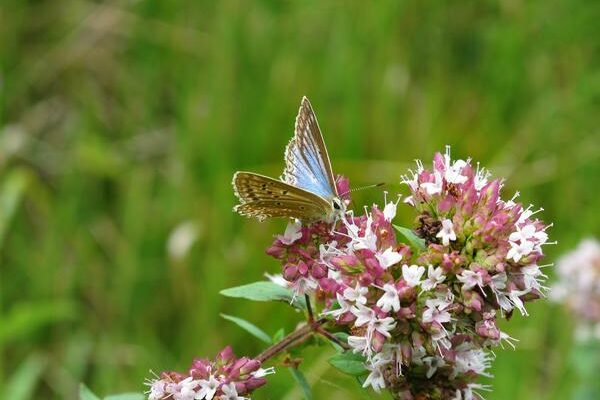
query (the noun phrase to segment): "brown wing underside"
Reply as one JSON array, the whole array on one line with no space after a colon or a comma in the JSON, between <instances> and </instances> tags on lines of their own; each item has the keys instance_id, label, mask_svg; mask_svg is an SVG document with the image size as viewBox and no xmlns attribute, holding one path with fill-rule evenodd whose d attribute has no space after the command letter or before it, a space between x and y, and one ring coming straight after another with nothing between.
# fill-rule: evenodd
<instances>
[{"instance_id":1,"label":"brown wing underside","mask_svg":"<svg viewBox=\"0 0 600 400\"><path fill-rule=\"evenodd\" d=\"M270 217L285 217L298 218L304 220L314 220L326 218L332 212L332 206L324 199L314 194L272 178L249 172L238 172L234 175L233 182L234 191L241 204L236 206L234 210L244 216L255 217L261 220Z\"/></svg>"}]
</instances>

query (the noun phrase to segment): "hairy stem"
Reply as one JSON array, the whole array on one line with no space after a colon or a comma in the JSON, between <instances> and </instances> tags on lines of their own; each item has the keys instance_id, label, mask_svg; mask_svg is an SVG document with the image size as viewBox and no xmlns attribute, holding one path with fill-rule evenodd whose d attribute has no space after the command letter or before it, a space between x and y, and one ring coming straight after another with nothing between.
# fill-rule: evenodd
<instances>
[{"instance_id":1,"label":"hairy stem","mask_svg":"<svg viewBox=\"0 0 600 400\"><path fill-rule=\"evenodd\" d=\"M255 358L262 363L284 351L302 342L313 334L318 334L337 344L344 349L348 350L349 346L340 340L322 326L328 322L326 318L315 319L309 296L305 295L307 310L307 323L303 326L286 336L280 341L266 349Z\"/></svg>"},{"instance_id":2,"label":"hairy stem","mask_svg":"<svg viewBox=\"0 0 600 400\"><path fill-rule=\"evenodd\" d=\"M261 363L275 356L302 341L314 333L318 331L318 327L327 322L325 318L321 318L305 325L286 336L280 341L266 349L255 358Z\"/></svg>"}]
</instances>

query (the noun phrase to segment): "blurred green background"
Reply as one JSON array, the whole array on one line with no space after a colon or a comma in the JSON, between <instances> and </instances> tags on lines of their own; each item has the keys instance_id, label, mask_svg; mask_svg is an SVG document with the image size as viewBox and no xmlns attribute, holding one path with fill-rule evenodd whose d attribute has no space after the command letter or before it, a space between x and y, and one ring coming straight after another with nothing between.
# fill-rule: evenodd
<instances>
[{"instance_id":1,"label":"blurred green background","mask_svg":"<svg viewBox=\"0 0 600 400\"><path fill-rule=\"evenodd\" d=\"M243 168L279 177L301 95L309 96L319 118L335 170L350 177L353 186L385 181L390 193L405 192L398 180L416 157L428 163L434 153L450 143L454 157L472 157L506 180L505 197L520 189L522 201L545 207L544 220L555 223L550 234L560 245L546 247L549 262L587 235L599 235L600 6L597 1L555 0L351 2L222 0L217 2L91 1L70 0L36 1L1 0L0 17L0 397L8 399L75 398L77 383L83 381L99 394L144 390L142 383L149 370L186 369L194 355L212 356L230 342L238 354L256 355L264 345L219 316L220 312L244 317L272 333L284 325L289 332L301 318L283 304L257 304L219 296L223 288L263 279L263 272L279 272L278 264L263 253L274 235L283 231L284 221L261 223L231 213L235 201L230 183L233 172ZM517 350L499 351L494 367L493 391L486 399L567 399L578 381L567 359L571 345L572 323L561 309L544 301L531 306L529 319L517 315L502 328L521 340ZM302 367L313 386L316 399L367 399L369 394L354 389L353 382L327 367L328 350L311 350ZM298 400L301 394L283 368L254 398ZM357 206L383 200L379 189L356 193ZM414 216L403 206L398 222L409 226Z\"/></svg>"}]
</instances>

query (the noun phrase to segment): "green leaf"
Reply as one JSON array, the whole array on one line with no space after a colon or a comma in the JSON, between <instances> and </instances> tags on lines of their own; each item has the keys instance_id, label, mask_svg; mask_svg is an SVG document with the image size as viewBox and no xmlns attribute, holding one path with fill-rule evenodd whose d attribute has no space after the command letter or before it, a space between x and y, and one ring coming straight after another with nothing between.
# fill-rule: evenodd
<instances>
[{"instance_id":1,"label":"green leaf","mask_svg":"<svg viewBox=\"0 0 600 400\"><path fill-rule=\"evenodd\" d=\"M5 387L4 394L2 398L14 400L24 400L32 398L32 394L46 366L47 362L45 358L37 354L32 354L23 362L19 366L8 380Z\"/></svg>"},{"instance_id":2,"label":"green leaf","mask_svg":"<svg viewBox=\"0 0 600 400\"><path fill-rule=\"evenodd\" d=\"M341 341L347 343L349 335L349 334L345 332L336 332L332 334L334 336Z\"/></svg>"},{"instance_id":3,"label":"green leaf","mask_svg":"<svg viewBox=\"0 0 600 400\"><path fill-rule=\"evenodd\" d=\"M220 314L223 318L232 322L236 324L243 329L257 338L268 344L272 343L270 336L263 331L255 325L243 319L236 317L224 314Z\"/></svg>"},{"instance_id":4,"label":"green leaf","mask_svg":"<svg viewBox=\"0 0 600 400\"><path fill-rule=\"evenodd\" d=\"M5 236L11 221L19 206L30 181L29 176L24 170L17 169L11 172L5 179L0 190L0 246L1 248Z\"/></svg>"},{"instance_id":5,"label":"green leaf","mask_svg":"<svg viewBox=\"0 0 600 400\"><path fill-rule=\"evenodd\" d=\"M332 334L332 335L342 342L347 343L348 334L344 332L336 332ZM344 348L339 345L339 344L332 340L328 340L328 344L329 342L339 354L340 353L344 352Z\"/></svg>"},{"instance_id":6,"label":"green leaf","mask_svg":"<svg viewBox=\"0 0 600 400\"><path fill-rule=\"evenodd\" d=\"M304 375L301 371L295 368L290 367L289 370L292 375L299 385L302 390L303 393L306 400L312 400L312 392L311 388Z\"/></svg>"},{"instance_id":7,"label":"green leaf","mask_svg":"<svg viewBox=\"0 0 600 400\"><path fill-rule=\"evenodd\" d=\"M395 225L393 225L395 229L405 237L408 241L411 246L420 250L424 250L426 247L425 240L417 236L411 229Z\"/></svg>"},{"instance_id":8,"label":"green leaf","mask_svg":"<svg viewBox=\"0 0 600 400\"><path fill-rule=\"evenodd\" d=\"M360 376L366 374L368 371L364 364L366 359L361 355L349 351L337 354L333 356L329 359L329 363L334 367L344 373L353 376Z\"/></svg>"},{"instance_id":9,"label":"green leaf","mask_svg":"<svg viewBox=\"0 0 600 400\"><path fill-rule=\"evenodd\" d=\"M39 302L23 302L12 307L9 312L0 318L0 344L4 345L13 340L22 339L32 332L54 323L75 318L77 314L76 304L68 301L41 301Z\"/></svg>"},{"instance_id":10,"label":"green leaf","mask_svg":"<svg viewBox=\"0 0 600 400\"><path fill-rule=\"evenodd\" d=\"M146 396L140 393L124 393L122 394L112 395L104 397L104 399L102 400L142 400L146 399Z\"/></svg>"},{"instance_id":11,"label":"green leaf","mask_svg":"<svg viewBox=\"0 0 600 400\"><path fill-rule=\"evenodd\" d=\"M82 383L80 385L79 395L79 399L82 400L100 400L100 398L93 393L89 388Z\"/></svg>"},{"instance_id":12,"label":"green leaf","mask_svg":"<svg viewBox=\"0 0 600 400\"><path fill-rule=\"evenodd\" d=\"M285 335L285 331L284 328L280 328L273 336L272 338L272 342L275 343L281 341Z\"/></svg>"},{"instance_id":13,"label":"green leaf","mask_svg":"<svg viewBox=\"0 0 600 400\"><path fill-rule=\"evenodd\" d=\"M272 282L266 281L261 281L241 286L225 289L220 292L223 296L238 298L243 298L256 301L282 301L299 308L306 309L306 304L304 299L301 295L294 298L293 292L289 289L280 286Z\"/></svg>"}]
</instances>

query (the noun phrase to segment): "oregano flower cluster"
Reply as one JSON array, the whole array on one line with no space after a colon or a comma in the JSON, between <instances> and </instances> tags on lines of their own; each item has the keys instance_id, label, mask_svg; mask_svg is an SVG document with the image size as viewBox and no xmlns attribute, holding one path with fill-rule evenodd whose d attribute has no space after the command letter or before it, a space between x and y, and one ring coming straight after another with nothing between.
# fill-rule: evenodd
<instances>
[{"instance_id":1,"label":"oregano flower cluster","mask_svg":"<svg viewBox=\"0 0 600 400\"><path fill-rule=\"evenodd\" d=\"M556 265L557 281L552 287L551 298L555 301L563 303L571 315L575 317L576 325L575 336L579 341L600 340L600 242L593 238L587 238L580 242L576 248L559 258Z\"/></svg>"},{"instance_id":2,"label":"oregano flower cluster","mask_svg":"<svg viewBox=\"0 0 600 400\"><path fill-rule=\"evenodd\" d=\"M234 355L232 348L227 346L219 353L214 361L206 359L195 359L186 373L170 372L163 372L156 378L148 381L148 400L198 400L202 399L237 400L248 399L245 396L266 383L265 376L274 372L273 368L263 369L260 361L246 357L238 358Z\"/></svg>"},{"instance_id":3,"label":"oregano flower cluster","mask_svg":"<svg viewBox=\"0 0 600 400\"><path fill-rule=\"evenodd\" d=\"M490 386L479 382L481 377L490 377L489 368L494 357L493 348L506 345L514 348L516 340L498 328L498 318L510 318L514 311L527 316L526 303L544 297L543 248L548 243L547 226L535 216L538 212L515 201L519 193L507 200L501 197L502 179L491 179L490 173L466 160L451 160L449 149L443 154L437 153L429 170L418 160L416 168L401 178L410 193L400 204L400 198L389 201L385 194L383 207L374 205L359 212L352 210L348 179L339 176L336 183L348 210L343 217L331 223L290 221L282 235L278 234L266 252L281 263L281 275L269 276L273 282L259 282L222 291L224 295L255 300L283 300L306 311L308 321L254 358L236 358L228 346L214 360L196 359L186 373L164 372L149 382L148 400L241 400L266 383L265 376L274 372L273 368L262 369L264 363L293 347L305 345L310 335L321 335L332 342L339 351L329 362L341 371L358 377L362 385L378 392L387 389L396 399L409 400L425 399L454 400L482 399L482 391L490 390ZM397 208L412 207L415 213L414 225L408 228L396 225ZM257 327L247 330L256 335Z\"/></svg>"},{"instance_id":4,"label":"oregano flower cluster","mask_svg":"<svg viewBox=\"0 0 600 400\"><path fill-rule=\"evenodd\" d=\"M376 205L358 215L350 210L346 217L334 224L317 223L302 225L299 221L291 222L283 235L277 237L266 252L282 262L284 283L298 295L309 295L321 304L321 314L335 322L337 329L347 334L346 344L351 351L364 357L365 371L363 386L379 391L388 388L397 399L431 398L436 399L476 399L481 397L475 392L489 388L477 382L480 376L489 376L488 370L493 357L492 349L505 343L514 347L515 340L498 328L498 317L510 317L514 310L527 315L525 303L543 297L545 277L538 264L543 255L542 247L549 242L545 224L533 216L538 212L515 202L515 197L506 201L499 196L504 183L479 167L474 168L469 160L452 160L448 151L434 156L432 169L426 169L421 162L401 180L411 191L404 203L416 210L416 225L413 230L393 226L399 201L386 202L382 209ZM346 187L348 181L343 177L337 181ZM407 238L406 243L399 240L398 232Z\"/></svg>"}]
</instances>

